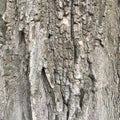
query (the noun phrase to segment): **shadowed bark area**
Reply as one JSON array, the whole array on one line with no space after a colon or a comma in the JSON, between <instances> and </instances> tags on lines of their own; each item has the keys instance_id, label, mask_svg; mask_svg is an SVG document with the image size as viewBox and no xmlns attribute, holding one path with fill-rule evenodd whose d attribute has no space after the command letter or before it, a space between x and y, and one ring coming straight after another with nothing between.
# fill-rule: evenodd
<instances>
[{"instance_id":1,"label":"shadowed bark area","mask_svg":"<svg viewBox=\"0 0 120 120\"><path fill-rule=\"evenodd\" d=\"M120 22L120 0L0 0L0 74L0 119L3 120L120 120L120 52L119 44L120 40L120 30L119 26Z\"/></svg>"}]
</instances>

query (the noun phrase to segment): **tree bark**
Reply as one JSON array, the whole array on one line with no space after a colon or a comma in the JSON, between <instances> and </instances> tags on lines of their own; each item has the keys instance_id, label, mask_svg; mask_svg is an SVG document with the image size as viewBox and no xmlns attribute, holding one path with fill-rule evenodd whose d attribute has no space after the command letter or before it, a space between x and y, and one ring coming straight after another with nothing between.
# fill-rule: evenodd
<instances>
[{"instance_id":1,"label":"tree bark","mask_svg":"<svg viewBox=\"0 0 120 120\"><path fill-rule=\"evenodd\" d=\"M120 30L119 26L120 22L120 0L0 0L0 120L120 120L120 49L119 45L120 39Z\"/></svg>"}]
</instances>

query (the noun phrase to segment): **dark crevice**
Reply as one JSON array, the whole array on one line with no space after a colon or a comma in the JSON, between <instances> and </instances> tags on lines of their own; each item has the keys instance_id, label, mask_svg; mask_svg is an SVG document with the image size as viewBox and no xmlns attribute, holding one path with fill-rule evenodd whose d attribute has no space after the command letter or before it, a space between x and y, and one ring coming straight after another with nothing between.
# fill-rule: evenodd
<instances>
[{"instance_id":1,"label":"dark crevice","mask_svg":"<svg viewBox=\"0 0 120 120\"><path fill-rule=\"evenodd\" d=\"M59 119L58 115L55 115L55 120L59 120Z\"/></svg>"},{"instance_id":2,"label":"dark crevice","mask_svg":"<svg viewBox=\"0 0 120 120\"><path fill-rule=\"evenodd\" d=\"M0 44L5 45L6 43L5 39L2 37L0 37Z\"/></svg>"},{"instance_id":3,"label":"dark crevice","mask_svg":"<svg viewBox=\"0 0 120 120\"><path fill-rule=\"evenodd\" d=\"M77 46L74 42L74 47L73 45L74 49L74 63L77 63Z\"/></svg>"},{"instance_id":4,"label":"dark crevice","mask_svg":"<svg viewBox=\"0 0 120 120\"><path fill-rule=\"evenodd\" d=\"M48 35L48 39L50 39L52 36L53 35L49 33Z\"/></svg>"},{"instance_id":5,"label":"dark crevice","mask_svg":"<svg viewBox=\"0 0 120 120\"><path fill-rule=\"evenodd\" d=\"M79 104L82 111L83 105L83 101L85 92L83 88L81 88L80 91L80 103Z\"/></svg>"},{"instance_id":6,"label":"dark crevice","mask_svg":"<svg viewBox=\"0 0 120 120\"><path fill-rule=\"evenodd\" d=\"M55 84L60 85L60 80L59 76L60 76L57 70L55 68L54 70L54 74Z\"/></svg>"},{"instance_id":7,"label":"dark crevice","mask_svg":"<svg viewBox=\"0 0 120 120\"><path fill-rule=\"evenodd\" d=\"M20 67L19 72L18 88L18 90L20 94L20 100L22 105L23 113L23 120L25 119L25 120L27 119L32 120L32 114L31 105L30 94L31 96L30 89L29 75L30 69L29 63L30 57L30 55L27 49L27 46L25 40L25 35L24 31L19 31L19 49L18 47L19 51L19 62L20 60L19 66L20 64L19 69Z\"/></svg>"},{"instance_id":8,"label":"dark crevice","mask_svg":"<svg viewBox=\"0 0 120 120\"><path fill-rule=\"evenodd\" d=\"M67 115L66 120L69 120L69 101L70 100L66 101L64 95L62 94L64 94L61 89L62 87L61 85L60 89L62 97L63 102L64 106L65 104L67 108ZM63 105L63 109L64 111L64 107Z\"/></svg>"},{"instance_id":9,"label":"dark crevice","mask_svg":"<svg viewBox=\"0 0 120 120\"><path fill-rule=\"evenodd\" d=\"M15 0L15 16L19 21L19 11L18 13L19 9L18 4L18 0Z\"/></svg>"},{"instance_id":10,"label":"dark crevice","mask_svg":"<svg viewBox=\"0 0 120 120\"><path fill-rule=\"evenodd\" d=\"M117 68L117 75L119 79L118 86L118 90L120 94L120 77L118 69L120 68Z\"/></svg>"},{"instance_id":11,"label":"dark crevice","mask_svg":"<svg viewBox=\"0 0 120 120\"><path fill-rule=\"evenodd\" d=\"M56 105L55 101L55 97L53 89L52 89L47 77L45 70L44 66L41 71L41 76L43 81L43 85L46 95L46 99L50 100L47 102L48 114L48 120L52 120L53 118L53 112Z\"/></svg>"},{"instance_id":12,"label":"dark crevice","mask_svg":"<svg viewBox=\"0 0 120 120\"><path fill-rule=\"evenodd\" d=\"M43 67L41 71L42 78L43 80L44 88L46 93L50 95L49 96L51 97L54 107L55 105L55 97L53 89L52 89L50 84L46 75L45 68Z\"/></svg>"},{"instance_id":13,"label":"dark crevice","mask_svg":"<svg viewBox=\"0 0 120 120\"><path fill-rule=\"evenodd\" d=\"M19 31L19 44L23 42L25 42L25 34L23 30L21 31Z\"/></svg>"},{"instance_id":14,"label":"dark crevice","mask_svg":"<svg viewBox=\"0 0 120 120\"><path fill-rule=\"evenodd\" d=\"M29 115L29 119L32 120L32 115L31 102L30 97L31 93L30 88L31 90L30 85L29 77L30 69L30 55L31 54L27 53L28 55L26 56L28 56L26 60L27 66L26 64L27 70L26 69L25 74L27 77L27 88L28 86L27 93L28 96L27 97L27 106Z\"/></svg>"},{"instance_id":15,"label":"dark crevice","mask_svg":"<svg viewBox=\"0 0 120 120\"><path fill-rule=\"evenodd\" d=\"M104 44L103 44L101 39L95 39L99 44L102 48L104 48Z\"/></svg>"},{"instance_id":16,"label":"dark crevice","mask_svg":"<svg viewBox=\"0 0 120 120\"><path fill-rule=\"evenodd\" d=\"M95 84L96 80L94 74L93 76L92 67L92 63L88 60L90 59L87 59L89 71L89 73L88 77L91 79L92 83L92 90L91 88L92 93L95 93Z\"/></svg>"},{"instance_id":17,"label":"dark crevice","mask_svg":"<svg viewBox=\"0 0 120 120\"><path fill-rule=\"evenodd\" d=\"M73 45L74 57L74 63L78 62L77 61L77 47L74 36L74 12L73 14L74 9L73 11L74 5L74 0L71 0L71 11L70 9L71 15L71 40L73 41Z\"/></svg>"},{"instance_id":18,"label":"dark crevice","mask_svg":"<svg viewBox=\"0 0 120 120\"><path fill-rule=\"evenodd\" d=\"M62 92L61 91L63 103L68 107L69 105L67 101L66 101L64 96Z\"/></svg>"},{"instance_id":19,"label":"dark crevice","mask_svg":"<svg viewBox=\"0 0 120 120\"><path fill-rule=\"evenodd\" d=\"M2 33L2 37L5 39L6 32L7 28L6 23L3 19L1 13L0 15L0 32ZM1 37L1 36L0 35L0 37Z\"/></svg>"},{"instance_id":20,"label":"dark crevice","mask_svg":"<svg viewBox=\"0 0 120 120\"><path fill-rule=\"evenodd\" d=\"M120 0L117 0L118 7L120 7Z\"/></svg>"},{"instance_id":21,"label":"dark crevice","mask_svg":"<svg viewBox=\"0 0 120 120\"><path fill-rule=\"evenodd\" d=\"M67 119L65 120L69 120L69 116L70 112L69 114L69 109L68 107L67 114Z\"/></svg>"}]
</instances>

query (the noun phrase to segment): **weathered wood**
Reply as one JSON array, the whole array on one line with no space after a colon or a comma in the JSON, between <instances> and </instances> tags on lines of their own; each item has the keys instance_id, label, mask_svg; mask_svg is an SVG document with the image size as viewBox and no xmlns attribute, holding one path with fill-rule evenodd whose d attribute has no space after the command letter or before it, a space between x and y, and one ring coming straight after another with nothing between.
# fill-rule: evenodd
<instances>
[{"instance_id":1,"label":"weathered wood","mask_svg":"<svg viewBox=\"0 0 120 120\"><path fill-rule=\"evenodd\" d=\"M120 27L119 29L120 19L119 0L6 0L0 0L0 119L3 120L120 120L120 52L119 44L120 40Z\"/></svg>"}]
</instances>

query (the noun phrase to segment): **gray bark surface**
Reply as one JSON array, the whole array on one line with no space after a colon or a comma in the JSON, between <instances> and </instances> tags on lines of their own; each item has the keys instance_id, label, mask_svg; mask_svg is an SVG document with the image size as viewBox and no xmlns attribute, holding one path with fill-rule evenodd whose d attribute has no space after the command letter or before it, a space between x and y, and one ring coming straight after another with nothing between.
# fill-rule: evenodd
<instances>
[{"instance_id":1,"label":"gray bark surface","mask_svg":"<svg viewBox=\"0 0 120 120\"><path fill-rule=\"evenodd\" d=\"M0 120L120 120L120 30L119 26L120 22L120 0L0 0Z\"/></svg>"}]
</instances>

